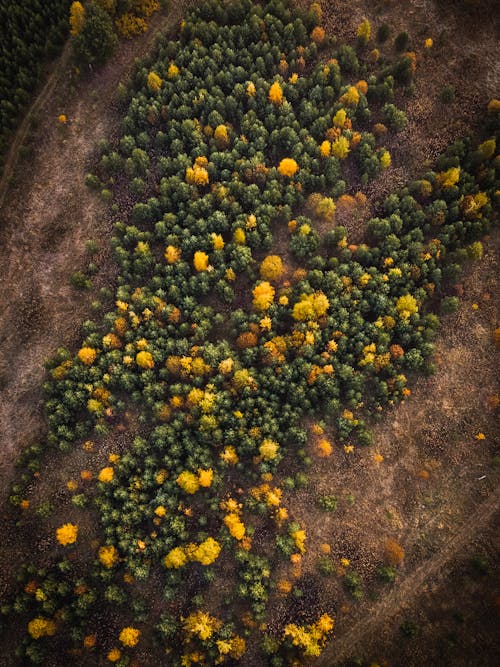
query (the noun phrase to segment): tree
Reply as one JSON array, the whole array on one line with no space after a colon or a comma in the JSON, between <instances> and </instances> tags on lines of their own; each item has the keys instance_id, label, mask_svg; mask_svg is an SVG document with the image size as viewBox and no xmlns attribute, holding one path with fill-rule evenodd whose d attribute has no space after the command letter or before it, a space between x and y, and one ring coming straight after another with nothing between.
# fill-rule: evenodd
<instances>
[{"instance_id":1,"label":"tree","mask_svg":"<svg viewBox=\"0 0 500 667\"><path fill-rule=\"evenodd\" d=\"M84 25L85 19L85 11L83 6L80 2L76 1L71 4L70 10L70 15L69 22L71 27L70 32L71 35L76 36L81 33Z\"/></svg>"},{"instance_id":2,"label":"tree","mask_svg":"<svg viewBox=\"0 0 500 667\"><path fill-rule=\"evenodd\" d=\"M73 43L73 47L76 60L81 63L90 67L104 64L110 57L113 53L117 45L118 41L111 18L105 10L91 2L87 6L85 14L85 20L82 29L75 37Z\"/></svg>"}]
</instances>

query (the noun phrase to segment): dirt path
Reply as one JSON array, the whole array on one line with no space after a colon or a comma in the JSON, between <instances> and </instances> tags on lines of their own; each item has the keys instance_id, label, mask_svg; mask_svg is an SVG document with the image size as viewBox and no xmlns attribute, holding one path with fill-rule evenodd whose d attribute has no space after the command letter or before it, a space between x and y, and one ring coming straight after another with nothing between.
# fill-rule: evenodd
<instances>
[{"instance_id":1,"label":"dirt path","mask_svg":"<svg viewBox=\"0 0 500 667\"><path fill-rule=\"evenodd\" d=\"M37 438L43 429L41 414L41 387L44 375L43 363L60 346L76 345L79 338L79 327L89 314L89 297L70 286L70 275L90 261L84 245L87 239L96 239L105 251L98 259L103 274L110 273L107 248L112 229L107 206L83 185L85 173L90 169L97 141L108 137L119 120L115 107L116 87L130 72L135 59L144 56L151 48L157 33L177 24L188 2L177 2L168 15L160 13L151 18L149 32L136 40L122 43L116 56L89 80L81 82L76 93L68 94L64 87L70 59L70 49L68 45L16 135L10 151L0 189L0 396L0 503L8 496L16 452ZM19 162L19 150L30 128L30 113L36 112L41 121L33 141L34 155ZM8 188L9 177L17 166L16 186ZM67 116L68 124L62 127L57 119L61 112Z\"/></svg>"},{"instance_id":2,"label":"dirt path","mask_svg":"<svg viewBox=\"0 0 500 667\"><path fill-rule=\"evenodd\" d=\"M44 107L51 97L54 91L56 86L67 67L71 56L71 46L67 42L55 68L48 77L46 82L34 102L26 113L24 118L15 135L7 155L4 165L2 176L0 180L0 210L2 209L9 187L9 182L19 159L19 150L23 144L30 130L33 116L35 114Z\"/></svg>"},{"instance_id":3,"label":"dirt path","mask_svg":"<svg viewBox=\"0 0 500 667\"><path fill-rule=\"evenodd\" d=\"M489 525L495 515L500 509L500 490L497 489L483 502L469 519L467 526L455 533L435 556L420 565L399 584L395 584L391 592L386 595L377 603L370 608L364 608L363 616L337 639L334 639L329 647L323 654L317 665L326 667L341 664L354 654L362 646L364 637L377 633L378 628L400 613L401 609L410 605L414 597L420 593L425 582L437 577L442 569L451 561L455 559L466 545L473 541L475 537Z\"/></svg>"}]
</instances>

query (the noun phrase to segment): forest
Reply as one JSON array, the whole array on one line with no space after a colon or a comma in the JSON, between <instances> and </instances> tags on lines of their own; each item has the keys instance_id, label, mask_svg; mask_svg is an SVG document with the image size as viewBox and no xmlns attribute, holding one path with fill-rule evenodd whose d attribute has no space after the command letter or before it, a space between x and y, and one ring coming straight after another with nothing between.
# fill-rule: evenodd
<instances>
[{"instance_id":1,"label":"forest","mask_svg":"<svg viewBox=\"0 0 500 667\"><path fill-rule=\"evenodd\" d=\"M483 375L489 408L479 418L450 426L456 430L429 454L419 453L410 428L392 449L383 449L381 431L421 404L430 410L442 397L425 388L449 371L442 362L449 330L466 339L469 326L460 321L468 276L492 266L499 205L500 101L492 95L480 100L480 118L472 132L456 135L443 151L390 180L402 160L418 101L419 70L437 47L429 36L413 46L411 35L362 16L346 41L335 36L326 4L206 0L185 9L133 63L129 76L113 81L112 126L93 140L75 188L97 207L95 233L85 241L85 260L65 274L77 333L46 347L40 386L41 426L16 453L4 516L16 535L4 552L21 554L2 602L0 621L10 665L172 665L355 665L422 664L420 650L441 652L441 638L425 650L416 646L421 629L415 618L405 618L385 646L368 639L340 660L335 647L349 631L341 616L410 585L426 545L404 532L393 516L406 512L404 501L389 499L383 510L388 528L351 538L351 521L370 521L370 510L360 504L378 470L395 466L410 441L420 462L409 483L422 507L434 508L444 469L454 470L451 449L476 461L474 470L488 478L488 522L493 515L498 455L493 415L500 403L494 378ZM2 40L2 153L40 78L40 62L72 48L72 89L81 97L120 52L142 38L175 8L143 2L21 3L8 16L9 41ZM493 580L488 546L466 560L476 592ZM71 149L73 116L59 97L53 116L54 134ZM483 344L493 361L500 345L498 322L488 309ZM454 660L470 639L459 635L441 664L473 664ZM494 278L483 278L484 307L494 307ZM494 665L492 634L486 641L481 665ZM452 579L459 556L435 567ZM454 102L450 84L439 94L442 107ZM445 419L446 404L434 418L438 434ZM414 417L415 432L428 426L421 413ZM476 498L465 484L456 498ZM467 317L484 308L474 302Z\"/></svg>"}]
</instances>

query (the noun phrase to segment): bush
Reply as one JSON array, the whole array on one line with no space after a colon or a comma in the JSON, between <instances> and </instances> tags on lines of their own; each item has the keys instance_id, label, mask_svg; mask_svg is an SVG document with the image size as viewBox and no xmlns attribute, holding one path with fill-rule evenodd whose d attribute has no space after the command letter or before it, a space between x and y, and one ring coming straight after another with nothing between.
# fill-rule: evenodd
<instances>
[{"instance_id":1,"label":"bush","mask_svg":"<svg viewBox=\"0 0 500 667\"><path fill-rule=\"evenodd\" d=\"M451 85L446 85L442 90L440 94L440 99L443 104L451 104L455 99L455 86Z\"/></svg>"},{"instance_id":2,"label":"bush","mask_svg":"<svg viewBox=\"0 0 500 667\"><path fill-rule=\"evenodd\" d=\"M459 305L459 301L458 297L451 296L447 296L442 299L441 304L441 311L446 314L450 314L457 311Z\"/></svg>"},{"instance_id":3,"label":"bush","mask_svg":"<svg viewBox=\"0 0 500 667\"><path fill-rule=\"evenodd\" d=\"M386 24L384 23L378 28L377 33L377 42L382 43L386 42L390 35L390 27Z\"/></svg>"},{"instance_id":4,"label":"bush","mask_svg":"<svg viewBox=\"0 0 500 667\"><path fill-rule=\"evenodd\" d=\"M395 48L398 52L402 52L408 48L409 38L408 33L406 32L400 32L396 37L394 42Z\"/></svg>"},{"instance_id":5,"label":"bush","mask_svg":"<svg viewBox=\"0 0 500 667\"><path fill-rule=\"evenodd\" d=\"M319 507L323 510L328 512L332 512L336 510L337 506L338 500L337 496L333 495L323 495L318 498L317 502Z\"/></svg>"},{"instance_id":6,"label":"bush","mask_svg":"<svg viewBox=\"0 0 500 667\"><path fill-rule=\"evenodd\" d=\"M70 278L70 282L72 286L78 289L90 289L91 285L90 279L81 271L77 271L72 274Z\"/></svg>"}]
</instances>

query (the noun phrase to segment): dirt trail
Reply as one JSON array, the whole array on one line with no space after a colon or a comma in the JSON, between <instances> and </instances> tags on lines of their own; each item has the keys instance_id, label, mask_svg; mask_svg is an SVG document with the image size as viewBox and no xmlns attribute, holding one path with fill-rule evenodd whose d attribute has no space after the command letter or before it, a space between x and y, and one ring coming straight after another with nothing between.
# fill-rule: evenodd
<instances>
[{"instance_id":1,"label":"dirt trail","mask_svg":"<svg viewBox=\"0 0 500 667\"><path fill-rule=\"evenodd\" d=\"M317 663L318 667L328 667L340 664L356 653L361 646L365 637L376 633L378 628L400 613L401 609L410 605L414 597L420 593L425 582L437 577L442 569L459 554L466 545L473 541L476 535L485 529L500 510L500 490L498 488L482 503L470 518L466 529L458 531L439 551L435 556L419 565L416 569L399 584L395 584L393 590L369 609L365 607L361 618L337 639L334 639Z\"/></svg>"},{"instance_id":2,"label":"dirt trail","mask_svg":"<svg viewBox=\"0 0 500 667\"><path fill-rule=\"evenodd\" d=\"M6 158L2 175L0 182L0 210L2 209L9 187L9 182L19 159L19 149L23 144L30 130L33 116L44 107L51 97L54 91L56 86L67 67L71 56L71 48L69 43L66 43L55 69L49 76L41 91L26 114L14 137Z\"/></svg>"},{"instance_id":3,"label":"dirt trail","mask_svg":"<svg viewBox=\"0 0 500 667\"><path fill-rule=\"evenodd\" d=\"M119 120L114 106L117 84L128 76L135 59L145 55L151 48L158 30L168 29L179 21L187 2L177 2L168 15L162 13L154 16L146 35L130 42L122 43L116 56L89 80L80 83L75 95L64 94L71 52L68 44L30 111L36 111L41 120L35 136L33 157L18 164L19 149L31 128L28 113L14 139L0 186L0 394L0 503L7 497L16 453L35 438L43 427L40 411L44 361L60 346L76 345L79 336L78 328L88 314L88 298L70 286L69 279L73 272L84 267L90 258L86 255L85 240L93 238L104 248L112 230L106 207L96 195L86 189L83 183L85 172L89 170L97 141L108 137ZM18 163L17 185L8 191L8 181ZM67 116L68 124L62 127L56 119L61 112Z\"/></svg>"}]
</instances>

